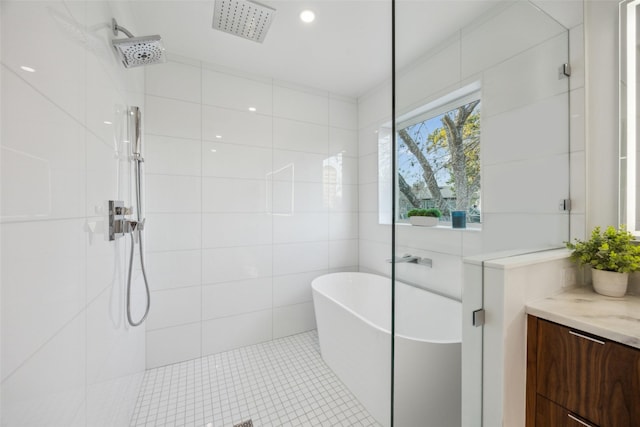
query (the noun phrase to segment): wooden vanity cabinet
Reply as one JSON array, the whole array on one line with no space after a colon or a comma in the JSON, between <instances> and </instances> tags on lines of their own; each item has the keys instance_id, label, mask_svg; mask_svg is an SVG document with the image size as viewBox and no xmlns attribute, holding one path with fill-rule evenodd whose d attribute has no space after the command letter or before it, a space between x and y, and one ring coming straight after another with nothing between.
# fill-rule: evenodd
<instances>
[{"instance_id":1,"label":"wooden vanity cabinet","mask_svg":"<svg viewBox=\"0 0 640 427\"><path fill-rule=\"evenodd\" d=\"M605 427L640 427L640 350L529 315L528 319L527 358L527 400L526 427L584 426Z\"/></svg>"}]
</instances>

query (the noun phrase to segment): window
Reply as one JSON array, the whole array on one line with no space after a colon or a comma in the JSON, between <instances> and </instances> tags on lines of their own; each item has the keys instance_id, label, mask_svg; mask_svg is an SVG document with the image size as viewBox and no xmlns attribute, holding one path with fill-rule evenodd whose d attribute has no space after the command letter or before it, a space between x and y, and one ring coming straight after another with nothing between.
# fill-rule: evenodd
<instances>
[{"instance_id":1,"label":"window","mask_svg":"<svg viewBox=\"0 0 640 427\"><path fill-rule=\"evenodd\" d=\"M480 196L480 124L481 102L478 87L473 87L473 91L466 87L460 90L400 117L396 126L397 165L396 172L396 222L407 222L407 212L413 209L438 208L443 215L440 221L445 223L451 222L451 211L466 211L467 223L481 223ZM390 133L388 127L380 129L379 152L380 171L384 169L382 163L390 164ZM390 217L386 208L386 214L380 216L380 223L389 223ZM390 188L384 188L382 173L380 194L389 194ZM386 173L386 179L390 179L390 174Z\"/></svg>"}]
</instances>

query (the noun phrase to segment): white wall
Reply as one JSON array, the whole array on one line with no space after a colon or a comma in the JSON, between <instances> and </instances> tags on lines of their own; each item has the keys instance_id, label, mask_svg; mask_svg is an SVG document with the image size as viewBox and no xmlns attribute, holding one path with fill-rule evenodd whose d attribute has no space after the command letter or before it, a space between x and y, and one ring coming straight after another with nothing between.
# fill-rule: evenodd
<instances>
[{"instance_id":1,"label":"white wall","mask_svg":"<svg viewBox=\"0 0 640 427\"><path fill-rule=\"evenodd\" d=\"M561 65L568 61L569 35L566 29L527 2L513 2L458 32L447 42L397 74L397 114L401 114L478 80L482 88L482 122L481 157L483 225L481 231L440 228L431 229L399 225L396 251L433 258L435 266L431 270L418 266L398 265L399 277L459 299L462 291L462 257L499 250L558 246L569 236L569 215L558 208L560 200L569 197L569 80L558 75ZM377 139L375 133L379 126L391 119L388 105L390 87L388 83L359 98L360 157L360 268L389 275L389 267L384 261L390 251L390 229L377 221ZM577 116L571 126L580 126L581 65L577 64L571 89L573 112ZM575 176L576 213L584 215L584 206L580 167L571 168ZM566 14L579 23L581 10L572 6ZM572 34L578 41L571 45L579 46L581 29L578 23ZM400 26L399 38L411 30ZM579 151L579 132L575 137L575 152Z\"/></svg>"},{"instance_id":2,"label":"white wall","mask_svg":"<svg viewBox=\"0 0 640 427\"><path fill-rule=\"evenodd\" d=\"M596 226L617 225L618 191L618 37L618 0L586 0L584 18L585 24L586 90L587 137L586 141L588 157L586 162L588 195L587 202L587 231Z\"/></svg>"},{"instance_id":3,"label":"white wall","mask_svg":"<svg viewBox=\"0 0 640 427\"><path fill-rule=\"evenodd\" d=\"M485 260L484 265L478 265L471 263L464 265L469 269L480 269L479 273L485 277L483 297L486 314L486 323L483 328L482 388L483 426L524 426L525 408L526 364L526 319L525 306L528 302L558 293L580 282L578 267L568 259L569 251L565 249L556 250L503 258ZM463 333L463 342L477 331L467 325ZM465 286L465 292L474 292L469 288L479 285L470 281ZM467 417L468 425L478 425L472 417Z\"/></svg>"},{"instance_id":4,"label":"white wall","mask_svg":"<svg viewBox=\"0 0 640 427\"><path fill-rule=\"evenodd\" d=\"M147 367L154 367L315 329L310 283L313 278L330 271L358 269L357 212L357 106L355 101L324 92L230 71L175 56L169 63L146 69L146 185L148 221L148 258L153 303L147 327Z\"/></svg>"},{"instance_id":5,"label":"white wall","mask_svg":"<svg viewBox=\"0 0 640 427\"><path fill-rule=\"evenodd\" d=\"M123 308L125 241L107 242L103 233L107 199L129 200L129 177L126 158L116 157L116 148L122 150L124 105L142 105L143 70L125 70L116 59L109 42L112 36L108 23L115 16L124 26L131 26L131 16L122 3L115 4L99 1L2 2L2 165L1 169L2 203L0 230L2 234L2 334L1 378L2 400L1 425L6 426L52 425L57 426L127 425L144 368L144 327L132 329L125 326ZM36 69L32 74L21 69L21 65Z\"/></svg>"}]
</instances>

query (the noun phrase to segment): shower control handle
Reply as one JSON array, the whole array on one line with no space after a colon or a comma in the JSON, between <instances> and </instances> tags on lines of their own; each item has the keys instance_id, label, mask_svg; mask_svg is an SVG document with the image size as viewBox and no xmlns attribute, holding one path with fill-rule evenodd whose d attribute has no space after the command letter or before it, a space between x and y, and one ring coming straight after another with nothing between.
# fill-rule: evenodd
<instances>
[{"instance_id":1,"label":"shower control handle","mask_svg":"<svg viewBox=\"0 0 640 427\"><path fill-rule=\"evenodd\" d=\"M130 207L125 207L123 201L118 201L110 200L108 203L108 216L109 214L108 223L108 240L112 241L129 233L136 229L141 230L144 228L144 220L140 221L133 221L126 218L127 215L132 215L134 210Z\"/></svg>"}]
</instances>

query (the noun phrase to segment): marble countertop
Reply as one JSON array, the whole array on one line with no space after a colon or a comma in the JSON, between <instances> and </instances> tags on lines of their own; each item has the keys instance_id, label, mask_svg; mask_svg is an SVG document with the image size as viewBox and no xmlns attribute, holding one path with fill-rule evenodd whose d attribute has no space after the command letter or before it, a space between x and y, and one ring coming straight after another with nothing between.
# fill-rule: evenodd
<instances>
[{"instance_id":1,"label":"marble countertop","mask_svg":"<svg viewBox=\"0 0 640 427\"><path fill-rule=\"evenodd\" d=\"M544 299L531 302L526 305L526 312L531 315L577 329L614 341L640 349L640 296L628 295L622 298L615 298L603 296L594 292L591 287L581 287L572 289L558 295Z\"/></svg>"}]
</instances>

